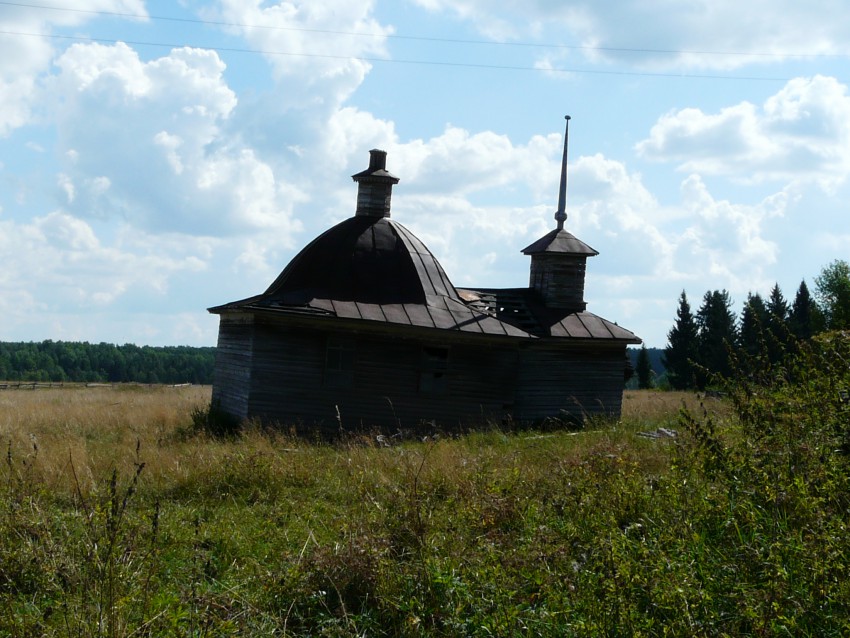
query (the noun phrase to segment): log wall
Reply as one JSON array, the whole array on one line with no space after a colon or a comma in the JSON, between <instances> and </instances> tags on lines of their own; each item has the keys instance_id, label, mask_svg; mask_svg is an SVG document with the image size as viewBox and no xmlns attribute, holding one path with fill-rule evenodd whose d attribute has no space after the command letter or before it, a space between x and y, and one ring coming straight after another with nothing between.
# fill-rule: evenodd
<instances>
[{"instance_id":1,"label":"log wall","mask_svg":"<svg viewBox=\"0 0 850 638\"><path fill-rule=\"evenodd\" d=\"M287 427L326 430L415 430L421 426L451 428L502 419L512 410L518 351L515 346L503 347L481 346L442 339L410 339L354 333L329 332L312 329L257 324L253 344L253 371L248 412ZM327 356L329 340L352 354L352 371L329 368Z\"/></svg>"},{"instance_id":2,"label":"log wall","mask_svg":"<svg viewBox=\"0 0 850 638\"><path fill-rule=\"evenodd\" d=\"M221 314L215 362L212 402L226 412L240 419L247 418L248 412L251 380L253 329L253 318L250 314Z\"/></svg>"},{"instance_id":3,"label":"log wall","mask_svg":"<svg viewBox=\"0 0 850 638\"><path fill-rule=\"evenodd\" d=\"M624 368L625 346L621 344L583 345L559 343L553 339L532 344L521 352L520 372L517 385L515 416L519 421L536 421L559 416L580 420L588 416L602 415L618 417L621 411L624 382Z\"/></svg>"},{"instance_id":4,"label":"log wall","mask_svg":"<svg viewBox=\"0 0 850 638\"><path fill-rule=\"evenodd\" d=\"M554 417L584 418L590 415L620 415L623 385L624 345L579 343L551 338L533 342L435 331L385 333L335 329L315 327L321 322L291 322L236 314L222 315L213 396L223 409L240 418L253 417L299 431L380 430L455 429L502 422L507 416L519 423L537 422Z\"/></svg>"}]
</instances>

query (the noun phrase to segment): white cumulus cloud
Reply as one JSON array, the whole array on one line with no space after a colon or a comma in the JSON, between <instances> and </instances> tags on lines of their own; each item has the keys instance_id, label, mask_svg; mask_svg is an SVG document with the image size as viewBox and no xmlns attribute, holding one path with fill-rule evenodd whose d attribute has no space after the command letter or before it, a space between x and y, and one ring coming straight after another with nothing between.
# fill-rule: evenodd
<instances>
[{"instance_id":1,"label":"white cumulus cloud","mask_svg":"<svg viewBox=\"0 0 850 638\"><path fill-rule=\"evenodd\" d=\"M43 108L45 101L40 82L41 76L49 70L54 54L54 43L50 37L54 28L76 26L91 19L95 12L102 11L135 14L143 20L146 14L143 0L82 0L74 5L75 11L64 11L61 6L54 9L42 5L11 4L0 7L0 23L3 27L0 36L0 137L7 135L13 130L31 122Z\"/></svg>"},{"instance_id":2,"label":"white cumulus cloud","mask_svg":"<svg viewBox=\"0 0 850 638\"><path fill-rule=\"evenodd\" d=\"M814 0L804 4L790 0L753 0L744 6L733 0L717 0L707 3L677 3L637 0L613 0L603 3L590 0L578 0L567 3L547 0L414 0L418 5L432 12L446 13L473 25L484 35L499 40L529 40L570 47L541 54L542 65L551 64L551 59L580 56L589 61L626 63L641 68L663 69L678 67L709 69L732 69L748 65L769 63L800 55L847 54L850 49L850 26L845 20L832 19L835 9L832 0Z\"/></svg>"},{"instance_id":3,"label":"white cumulus cloud","mask_svg":"<svg viewBox=\"0 0 850 638\"><path fill-rule=\"evenodd\" d=\"M61 143L73 151L73 159L65 166L63 183L76 184L76 196L70 203L75 214L102 219L118 218L151 231L217 235L273 229L285 245L300 226L293 218L292 206L301 198L299 190L276 173L272 167L224 131L224 125L238 102L223 77L225 66L215 52L196 49L175 49L165 56L146 62L125 44L107 46L97 44L73 45L57 61L60 72L53 89L61 99L57 108Z\"/></svg>"},{"instance_id":4,"label":"white cumulus cloud","mask_svg":"<svg viewBox=\"0 0 850 638\"><path fill-rule=\"evenodd\" d=\"M228 30L241 36L265 55L274 69L278 79L287 89L279 94L284 106L298 108L334 108L345 100L362 82L372 65L363 58L387 56L385 41L391 30L372 17L376 1L351 2L347 0L326 0L322 2L295 0L268 3L257 0L223 0L217 12L207 12L212 17L217 17L233 25Z\"/></svg>"},{"instance_id":5,"label":"white cumulus cloud","mask_svg":"<svg viewBox=\"0 0 850 638\"><path fill-rule=\"evenodd\" d=\"M830 77L816 76L812 78L795 78L760 107L747 103L730 106L710 115L692 107L663 115L653 127L648 138L637 145L637 153L648 159L677 162L680 170L711 175L722 175L751 181L780 180L814 181L829 188L845 180L850 172L850 96L845 85Z\"/></svg>"}]
</instances>

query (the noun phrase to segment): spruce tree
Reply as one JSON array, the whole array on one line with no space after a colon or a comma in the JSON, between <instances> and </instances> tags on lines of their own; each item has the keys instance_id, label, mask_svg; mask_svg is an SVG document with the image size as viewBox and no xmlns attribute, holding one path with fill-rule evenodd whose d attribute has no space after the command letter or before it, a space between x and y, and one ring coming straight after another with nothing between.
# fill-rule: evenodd
<instances>
[{"instance_id":1,"label":"spruce tree","mask_svg":"<svg viewBox=\"0 0 850 638\"><path fill-rule=\"evenodd\" d=\"M767 304L767 309L769 313L769 320L773 325L784 324L787 320L789 310L788 305L777 282L772 289Z\"/></svg>"},{"instance_id":2,"label":"spruce tree","mask_svg":"<svg viewBox=\"0 0 850 638\"><path fill-rule=\"evenodd\" d=\"M789 335L788 318L789 311L787 303L777 282L771 291L767 306L767 313L766 337L769 359L773 364L782 358L788 344Z\"/></svg>"},{"instance_id":3,"label":"spruce tree","mask_svg":"<svg viewBox=\"0 0 850 638\"><path fill-rule=\"evenodd\" d=\"M764 328L768 321L768 309L759 293L749 293L743 308L739 324L737 346L745 353L752 356L757 354L761 349Z\"/></svg>"},{"instance_id":4,"label":"spruce tree","mask_svg":"<svg viewBox=\"0 0 850 638\"><path fill-rule=\"evenodd\" d=\"M798 339L808 339L822 329L823 319L819 308L811 296L804 279L798 289L789 314L788 322L790 332Z\"/></svg>"},{"instance_id":5,"label":"spruce tree","mask_svg":"<svg viewBox=\"0 0 850 638\"><path fill-rule=\"evenodd\" d=\"M736 336L735 317L731 309L732 303L731 298L726 290L720 291L716 290L705 293L702 305L696 315L696 321L699 332L698 346L699 360L704 369L697 377L697 387L704 388L712 375L729 376L731 369L729 350L736 342Z\"/></svg>"},{"instance_id":6,"label":"spruce tree","mask_svg":"<svg viewBox=\"0 0 850 638\"><path fill-rule=\"evenodd\" d=\"M698 355L698 334L696 321L689 304L685 291L683 290L680 296L679 303L676 314L676 320L674 325L668 333L668 342L663 358L668 380L673 389L687 389L694 386L695 376L695 365Z\"/></svg>"},{"instance_id":7,"label":"spruce tree","mask_svg":"<svg viewBox=\"0 0 850 638\"><path fill-rule=\"evenodd\" d=\"M653 372L650 361L648 352L644 344L642 345L638 353L636 364L636 370L638 381L638 389L648 389L654 387L653 376Z\"/></svg>"}]
</instances>

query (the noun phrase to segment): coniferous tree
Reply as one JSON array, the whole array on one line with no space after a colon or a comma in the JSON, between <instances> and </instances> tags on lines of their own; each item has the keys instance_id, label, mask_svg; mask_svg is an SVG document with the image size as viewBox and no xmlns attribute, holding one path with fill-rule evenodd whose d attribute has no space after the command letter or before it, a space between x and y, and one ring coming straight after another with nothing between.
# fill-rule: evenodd
<instances>
[{"instance_id":1,"label":"coniferous tree","mask_svg":"<svg viewBox=\"0 0 850 638\"><path fill-rule=\"evenodd\" d=\"M759 293L750 293L743 307L739 324L737 344L742 351L750 356L754 356L760 351L763 338L763 331L768 320L768 309Z\"/></svg>"},{"instance_id":2,"label":"coniferous tree","mask_svg":"<svg viewBox=\"0 0 850 638\"><path fill-rule=\"evenodd\" d=\"M775 326L781 323L784 324L787 320L789 310L788 305L777 282L772 289L767 304L767 309L769 314L768 319L771 324Z\"/></svg>"},{"instance_id":3,"label":"coniferous tree","mask_svg":"<svg viewBox=\"0 0 850 638\"><path fill-rule=\"evenodd\" d=\"M731 309L732 303L731 298L726 290L705 292L702 305L695 316L699 332L698 346L699 360L705 372L697 376L697 387L703 388L709 381L711 375L729 376L731 369L729 350L736 342L736 336L735 317Z\"/></svg>"},{"instance_id":4,"label":"coniferous tree","mask_svg":"<svg viewBox=\"0 0 850 638\"><path fill-rule=\"evenodd\" d=\"M663 356L664 365L667 371L667 377L672 388L677 389L685 389L693 387L695 376L695 365L698 355L698 333L696 321L689 304L685 291L683 290L680 296L674 327L668 332L668 343Z\"/></svg>"},{"instance_id":5,"label":"coniferous tree","mask_svg":"<svg viewBox=\"0 0 850 638\"><path fill-rule=\"evenodd\" d=\"M648 352L644 344L642 346L638 353L636 364L636 370L638 381L638 389L648 389L654 387L653 376L653 372L650 361Z\"/></svg>"},{"instance_id":6,"label":"coniferous tree","mask_svg":"<svg viewBox=\"0 0 850 638\"><path fill-rule=\"evenodd\" d=\"M817 304L811 296L804 279L798 289L789 313L788 323L790 332L798 339L808 339L821 330L824 322L821 312Z\"/></svg>"},{"instance_id":7,"label":"coniferous tree","mask_svg":"<svg viewBox=\"0 0 850 638\"><path fill-rule=\"evenodd\" d=\"M766 338L769 360L774 363L780 360L787 347L789 338L788 318L789 310L788 305L777 282L771 291L767 304L767 311Z\"/></svg>"}]
</instances>

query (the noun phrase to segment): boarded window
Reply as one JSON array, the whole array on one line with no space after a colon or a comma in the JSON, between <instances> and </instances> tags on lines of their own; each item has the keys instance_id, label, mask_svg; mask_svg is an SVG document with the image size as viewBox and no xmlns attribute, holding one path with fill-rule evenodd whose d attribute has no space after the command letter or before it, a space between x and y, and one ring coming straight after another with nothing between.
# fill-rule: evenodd
<instances>
[{"instance_id":1,"label":"boarded window","mask_svg":"<svg viewBox=\"0 0 850 638\"><path fill-rule=\"evenodd\" d=\"M448 388L448 373L449 347L433 346L431 347L423 347L422 351L421 360L420 383L419 388L421 393L440 394L447 392Z\"/></svg>"},{"instance_id":2,"label":"boarded window","mask_svg":"<svg viewBox=\"0 0 850 638\"><path fill-rule=\"evenodd\" d=\"M336 388L350 388L353 384L356 350L354 341L335 337L328 337L326 345L325 370L325 386Z\"/></svg>"}]
</instances>

